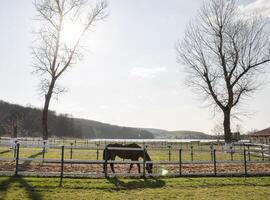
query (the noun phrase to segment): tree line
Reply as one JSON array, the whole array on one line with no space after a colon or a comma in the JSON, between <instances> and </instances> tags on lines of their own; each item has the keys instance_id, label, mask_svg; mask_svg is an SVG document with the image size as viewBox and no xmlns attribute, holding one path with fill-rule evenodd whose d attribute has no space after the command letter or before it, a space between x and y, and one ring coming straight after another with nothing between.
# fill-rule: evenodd
<instances>
[{"instance_id":1,"label":"tree line","mask_svg":"<svg viewBox=\"0 0 270 200\"><path fill-rule=\"evenodd\" d=\"M36 108L32 107L24 107L19 105L13 104L8 103L0 100L0 135L4 135L16 138L17 137L41 137L42 135L41 113L41 109ZM61 114L57 115L54 111L49 111L48 120L50 124L50 133L55 136L62 137L62 136L69 137L80 137L81 131L76 129L74 125L74 119L70 117L66 114Z\"/></svg>"},{"instance_id":2,"label":"tree line","mask_svg":"<svg viewBox=\"0 0 270 200\"><path fill-rule=\"evenodd\" d=\"M97 139L101 138L108 139L149 139L153 138L153 134L145 130L141 130L136 128L124 127L116 126L95 121L75 118L67 114L58 114L54 111L48 111L48 130L50 135L54 137L67 137L80 138ZM43 137L43 129L41 121L42 115L42 110L31 106L24 107L19 105L6 102L0 100L0 136L9 136L14 138L19 137Z\"/></svg>"}]
</instances>

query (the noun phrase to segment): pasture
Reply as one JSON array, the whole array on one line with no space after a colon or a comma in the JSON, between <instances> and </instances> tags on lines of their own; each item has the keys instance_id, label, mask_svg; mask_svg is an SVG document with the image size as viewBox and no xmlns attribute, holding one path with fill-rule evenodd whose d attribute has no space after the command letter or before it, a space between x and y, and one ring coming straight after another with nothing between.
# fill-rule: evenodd
<instances>
[{"instance_id":1,"label":"pasture","mask_svg":"<svg viewBox=\"0 0 270 200\"><path fill-rule=\"evenodd\" d=\"M154 163L153 178L146 173L146 178L142 178L143 174L138 174L136 165L130 174L126 174L131 162L117 158L115 165L116 174L112 173L108 167L108 178L104 178L103 165L103 151L106 143L83 140L75 140L52 141L48 152L43 151L42 143L34 141L22 141L18 150L11 149L7 143L0 142L0 191L0 199L34 199L38 200L47 199L167 199L254 199L269 199L270 176L262 176L264 174L270 175L270 162L267 149L263 151L256 146L247 146L235 145L229 150L224 150L224 146L219 143L140 143L140 147L144 147ZM261 175L256 177L248 177L257 173ZM19 176L13 176L17 170ZM143 158L138 161L143 165ZM168 173L163 174L164 170ZM212 177L203 177L208 175Z\"/></svg>"},{"instance_id":2,"label":"pasture","mask_svg":"<svg viewBox=\"0 0 270 200\"><path fill-rule=\"evenodd\" d=\"M94 199L99 200L108 199L112 200L117 199L136 199L140 200L147 199L199 199L204 200L221 199L230 199L247 200L251 199L262 200L268 200L270 195L270 177L252 177L246 178L242 177L228 178L173 178L151 179L109 178L111 179L88 179L68 178L64 179L63 187L59 187L59 178L7 177L0 177L0 199L10 200L29 199L41 200L52 199Z\"/></svg>"},{"instance_id":3,"label":"pasture","mask_svg":"<svg viewBox=\"0 0 270 200\"><path fill-rule=\"evenodd\" d=\"M190 176L197 175L201 176L210 175L250 175L258 173L261 175L270 173L270 168L269 149L260 149L260 147L252 146L234 145L228 150L224 150L222 143L209 143L191 142L187 143L163 142L146 143L141 142L140 146L145 148L151 159L154 164L153 172L155 176L160 176L165 174L169 176ZM60 170L63 177L89 177L104 177L103 168L104 159L103 156L103 151L107 143L105 142L100 142L84 140L51 140L49 152L43 151L42 144L39 140L30 140L22 141L18 153L8 145L3 143L0 146L0 171L2 175L12 175L17 167L19 175L50 176L59 176ZM137 166L134 166L130 174L126 174L131 161L116 158L115 170L118 175L125 176L143 176L137 172ZM18 165L16 168L16 156L18 156ZM109 167L108 168L108 173L113 175ZM139 161L142 166L143 162L142 157Z\"/></svg>"}]
</instances>

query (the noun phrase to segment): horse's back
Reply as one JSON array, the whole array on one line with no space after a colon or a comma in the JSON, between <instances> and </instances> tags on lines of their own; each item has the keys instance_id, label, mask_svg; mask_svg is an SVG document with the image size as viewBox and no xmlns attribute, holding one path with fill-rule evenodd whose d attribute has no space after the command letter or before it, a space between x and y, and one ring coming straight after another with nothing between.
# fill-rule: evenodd
<instances>
[{"instance_id":1,"label":"horse's back","mask_svg":"<svg viewBox=\"0 0 270 200\"><path fill-rule=\"evenodd\" d=\"M142 156L142 152L140 151L128 149L127 150L121 148L142 148L137 144L135 143L127 144L123 145L118 143L113 143L115 144L110 144L106 145L106 149L108 147L119 147L122 149L116 150L118 149L109 149L108 154L109 152L110 156L117 156L124 159L133 159L137 160L138 158Z\"/></svg>"},{"instance_id":2,"label":"horse's back","mask_svg":"<svg viewBox=\"0 0 270 200\"><path fill-rule=\"evenodd\" d=\"M142 147L135 143L131 143L129 144L123 145L123 147L130 148L140 148Z\"/></svg>"},{"instance_id":3,"label":"horse's back","mask_svg":"<svg viewBox=\"0 0 270 200\"><path fill-rule=\"evenodd\" d=\"M125 144L124 145L119 143L112 143L114 144L109 144L105 146L108 147L119 147L123 148L121 147L126 148L141 148L141 146L139 146L139 145L135 143Z\"/></svg>"},{"instance_id":4,"label":"horse's back","mask_svg":"<svg viewBox=\"0 0 270 200\"><path fill-rule=\"evenodd\" d=\"M105 146L107 147L123 147L123 145L118 143L112 143L114 144L109 144Z\"/></svg>"}]
</instances>

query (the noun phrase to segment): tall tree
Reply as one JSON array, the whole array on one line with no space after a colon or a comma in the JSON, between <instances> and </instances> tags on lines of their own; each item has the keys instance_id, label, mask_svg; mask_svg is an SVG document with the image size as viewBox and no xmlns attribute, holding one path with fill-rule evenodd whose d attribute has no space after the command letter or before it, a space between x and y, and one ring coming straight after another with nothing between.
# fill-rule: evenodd
<instances>
[{"instance_id":1,"label":"tall tree","mask_svg":"<svg viewBox=\"0 0 270 200\"><path fill-rule=\"evenodd\" d=\"M63 88L61 88L56 84L59 78L80 59L82 41L85 37L91 28L95 25L97 21L103 20L106 16L106 11L107 5L106 1L96 2L94 6L91 6L87 0L36 0L34 4L38 14L37 19L40 25L39 31L35 32L37 38L33 50L34 68L34 72L38 73L41 77L41 90L44 95L45 93L45 99L42 117L43 139L47 140L49 136L48 125L48 111L52 95L63 92Z\"/></svg>"},{"instance_id":2,"label":"tall tree","mask_svg":"<svg viewBox=\"0 0 270 200\"><path fill-rule=\"evenodd\" d=\"M201 8L198 17L187 26L184 39L177 44L177 57L179 62L185 65L188 76L187 80L190 86L210 103L223 113L223 122L225 142L230 143L232 139L231 128L231 119L232 111L251 93L259 86L258 82L259 76L270 60L270 42L268 34L266 31L267 20L260 16L252 15L252 13L245 13L245 15L238 9L236 0L210 0L209 3L205 3Z\"/></svg>"}]
</instances>

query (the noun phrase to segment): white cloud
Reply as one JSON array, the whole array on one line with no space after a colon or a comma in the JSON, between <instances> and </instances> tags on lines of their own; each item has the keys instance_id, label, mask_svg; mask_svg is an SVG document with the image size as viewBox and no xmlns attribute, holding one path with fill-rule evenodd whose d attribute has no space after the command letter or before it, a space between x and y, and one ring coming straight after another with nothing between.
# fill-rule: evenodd
<instances>
[{"instance_id":1,"label":"white cloud","mask_svg":"<svg viewBox=\"0 0 270 200\"><path fill-rule=\"evenodd\" d=\"M167 69L164 67L148 68L139 67L135 67L134 69L133 67L130 73L132 77L133 76L143 78L154 78L159 74L166 72L167 72Z\"/></svg>"},{"instance_id":2,"label":"white cloud","mask_svg":"<svg viewBox=\"0 0 270 200\"><path fill-rule=\"evenodd\" d=\"M270 0L257 0L253 2L248 4L239 6L240 11L244 13L244 14L248 14L253 13L259 14L265 17L270 17Z\"/></svg>"}]
</instances>

